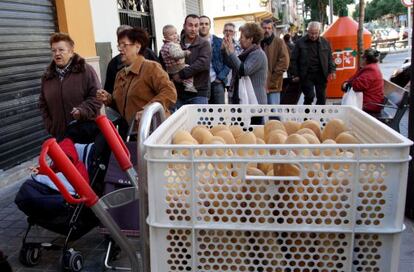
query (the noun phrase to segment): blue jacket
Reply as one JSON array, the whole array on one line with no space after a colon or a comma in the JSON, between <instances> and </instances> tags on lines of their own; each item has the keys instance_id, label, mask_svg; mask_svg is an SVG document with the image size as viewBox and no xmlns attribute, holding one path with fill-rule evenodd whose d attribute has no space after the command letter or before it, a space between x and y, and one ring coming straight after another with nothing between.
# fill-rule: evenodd
<instances>
[{"instance_id":1,"label":"blue jacket","mask_svg":"<svg viewBox=\"0 0 414 272\"><path fill-rule=\"evenodd\" d=\"M225 85L227 81L227 76L230 70L229 67L226 66L223 61L223 57L221 53L221 51L222 39L214 35L212 35L213 39L212 40L212 66L216 74L217 79L221 80Z\"/></svg>"}]
</instances>

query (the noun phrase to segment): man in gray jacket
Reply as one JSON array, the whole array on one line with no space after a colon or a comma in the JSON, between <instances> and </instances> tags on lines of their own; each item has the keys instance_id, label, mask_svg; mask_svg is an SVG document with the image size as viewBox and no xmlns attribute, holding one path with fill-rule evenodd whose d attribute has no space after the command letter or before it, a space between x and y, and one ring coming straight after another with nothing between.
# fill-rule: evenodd
<instances>
[{"instance_id":1,"label":"man in gray jacket","mask_svg":"<svg viewBox=\"0 0 414 272\"><path fill-rule=\"evenodd\" d=\"M308 25L307 34L298 40L293 50L291 58L292 68L293 82L300 82L302 91L304 95L304 104L308 105L312 104L315 96L314 89L315 88L317 98L316 103L318 105L325 105L326 101L326 92L327 80L337 78L335 73L336 67L332 58L332 51L329 42L324 38L320 36L320 22L310 22Z\"/></svg>"},{"instance_id":2,"label":"man in gray jacket","mask_svg":"<svg viewBox=\"0 0 414 272\"><path fill-rule=\"evenodd\" d=\"M183 69L178 73L173 76L174 83L177 90L178 98L176 104L176 109L178 109L182 106L188 104L208 104L208 98L210 86L210 77L211 47L209 42L199 36L199 25L200 23L199 16L191 14L185 18L184 25L184 33L181 40L181 46L183 50L188 50L192 53L186 57L186 63L188 66ZM193 77L193 84L197 91L196 93L186 91L182 82L183 79L187 79Z\"/></svg>"}]
</instances>

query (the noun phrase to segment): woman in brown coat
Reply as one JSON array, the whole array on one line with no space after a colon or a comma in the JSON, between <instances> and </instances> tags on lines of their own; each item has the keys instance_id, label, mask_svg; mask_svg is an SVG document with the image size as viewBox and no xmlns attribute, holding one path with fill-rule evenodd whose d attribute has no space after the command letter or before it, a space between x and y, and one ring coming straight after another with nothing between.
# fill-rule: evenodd
<instances>
[{"instance_id":1,"label":"woman in brown coat","mask_svg":"<svg viewBox=\"0 0 414 272\"><path fill-rule=\"evenodd\" d=\"M101 88L98 78L92 66L86 64L85 60L74 52L74 42L69 35L62 33L53 33L50 39L50 43L53 59L41 80L41 91L39 99L39 105L46 130L54 137L60 140L64 137L69 124L76 120L84 121L89 120L93 120L99 112L102 103L96 99L96 91Z\"/></svg>"},{"instance_id":2,"label":"woman in brown coat","mask_svg":"<svg viewBox=\"0 0 414 272\"><path fill-rule=\"evenodd\" d=\"M118 47L123 63L127 66L118 72L115 82L114 91L112 95L104 90L97 91L97 98L105 104L115 108L129 124L134 118L138 121L145 106L153 102L158 102L162 104L166 112L169 113L169 109L175 104L177 97L176 89L173 84L169 79L168 74L164 71L159 63L145 59L142 54L147 46L149 40L148 35L143 29L137 28L123 30L118 36Z\"/></svg>"}]
</instances>

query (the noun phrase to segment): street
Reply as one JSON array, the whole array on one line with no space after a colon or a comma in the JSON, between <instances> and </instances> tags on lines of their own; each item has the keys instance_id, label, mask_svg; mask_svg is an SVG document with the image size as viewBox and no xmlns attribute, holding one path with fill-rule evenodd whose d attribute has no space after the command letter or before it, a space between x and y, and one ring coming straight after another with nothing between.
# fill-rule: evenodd
<instances>
[{"instance_id":1,"label":"street","mask_svg":"<svg viewBox=\"0 0 414 272\"><path fill-rule=\"evenodd\" d=\"M392 74L394 70L401 66L406 58L410 58L411 56L411 52L409 51L400 52L394 53L391 49L391 53L386 56L383 61L380 65L383 76L385 79L389 79Z\"/></svg>"}]
</instances>

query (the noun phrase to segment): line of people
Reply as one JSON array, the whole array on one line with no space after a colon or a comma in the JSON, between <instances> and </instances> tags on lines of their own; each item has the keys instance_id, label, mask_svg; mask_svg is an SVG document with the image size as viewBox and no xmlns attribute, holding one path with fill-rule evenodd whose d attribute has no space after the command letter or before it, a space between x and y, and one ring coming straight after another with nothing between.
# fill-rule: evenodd
<instances>
[{"instance_id":1,"label":"line of people","mask_svg":"<svg viewBox=\"0 0 414 272\"><path fill-rule=\"evenodd\" d=\"M122 127L126 129L133 119L139 120L145 106L153 102L160 102L168 114L186 104L225 104L225 89L228 89L228 102L236 104L240 103L238 83L240 78L247 76L250 80L258 104L297 104L302 92L304 96L304 104L312 104L316 95L316 104L326 104L326 88L328 79L335 79L335 67L329 42L320 35L321 25L317 22L310 22L305 36L301 37L293 44L289 36L284 35L285 41L275 35L273 20L264 20L261 24L247 23L240 27L240 41L235 41L236 26L232 23L225 23L222 39L210 33L211 27L210 17L191 14L185 18L181 35L172 24L164 26L163 31L164 41L158 58L148 47L149 39L148 33L142 29L123 25L117 30L119 55L113 58L107 68L105 87L102 89L95 71L85 60L74 52L74 42L67 34L56 33L51 36L50 43L53 59L42 79L40 99L39 103L46 129L53 136L63 140L69 124L76 120L86 123L97 116L102 105L110 106L119 112L124 120Z\"/></svg>"}]
</instances>

